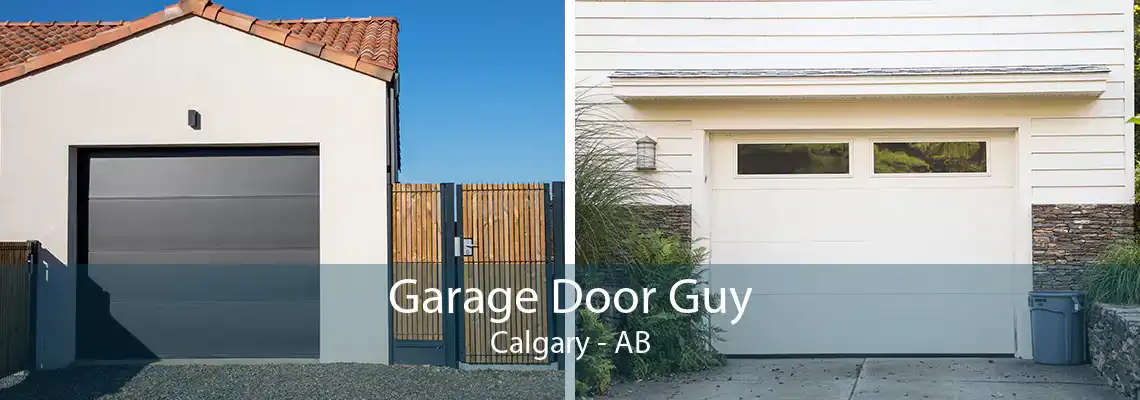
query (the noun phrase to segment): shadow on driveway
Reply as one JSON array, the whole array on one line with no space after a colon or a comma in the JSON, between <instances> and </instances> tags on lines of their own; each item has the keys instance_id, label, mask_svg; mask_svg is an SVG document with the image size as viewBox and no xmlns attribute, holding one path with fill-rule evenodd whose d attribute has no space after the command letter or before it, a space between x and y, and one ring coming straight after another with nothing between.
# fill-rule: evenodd
<instances>
[{"instance_id":1,"label":"shadow on driveway","mask_svg":"<svg viewBox=\"0 0 1140 400\"><path fill-rule=\"evenodd\" d=\"M58 370L40 371L33 374L22 372L0 380L0 399L10 400L93 400L117 393L143 369L144 365L126 365L128 366L71 368Z\"/></svg>"}]
</instances>

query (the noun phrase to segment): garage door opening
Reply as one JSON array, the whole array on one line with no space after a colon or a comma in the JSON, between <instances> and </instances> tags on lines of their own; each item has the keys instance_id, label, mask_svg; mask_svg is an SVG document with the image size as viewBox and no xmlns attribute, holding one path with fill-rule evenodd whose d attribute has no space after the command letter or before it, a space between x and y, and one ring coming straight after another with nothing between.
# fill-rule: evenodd
<instances>
[{"instance_id":1,"label":"garage door opening","mask_svg":"<svg viewBox=\"0 0 1140 400\"><path fill-rule=\"evenodd\" d=\"M714 287L754 288L746 313L736 325L718 316L717 325L727 330L718 349L729 355L956 354L1014 354L1015 348L1016 305L1024 303L1024 294L1015 293L1016 270L1014 263L1015 143L1010 132L909 134L853 133L826 134L805 132L792 135L760 134L713 135L710 180L712 187L710 284Z\"/></svg>"},{"instance_id":2,"label":"garage door opening","mask_svg":"<svg viewBox=\"0 0 1140 400\"><path fill-rule=\"evenodd\" d=\"M317 358L319 354L319 159L316 147L251 148L140 148L78 149L75 161L73 246L79 265L77 291L77 360L134 360L216 358Z\"/></svg>"}]
</instances>

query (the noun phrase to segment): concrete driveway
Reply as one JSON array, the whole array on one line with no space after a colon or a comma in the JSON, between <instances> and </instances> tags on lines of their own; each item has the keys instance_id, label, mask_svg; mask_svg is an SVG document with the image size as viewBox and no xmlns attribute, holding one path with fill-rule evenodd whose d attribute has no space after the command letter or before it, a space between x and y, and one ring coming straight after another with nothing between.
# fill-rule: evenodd
<instances>
[{"instance_id":1,"label":"concrete driveway","mask_svg":"<svg viewBox=\"0 0 1140 400\"><path fill-rule=\"evenodd\" d=\"M663 381L627 383L615 386L610 398L629 399L750 399L874 400L885 399L976 400L996 399L1055 400L1120 400L1124 399L1105 384L1089 366L1065 367L1042 366L1018 359L907 359L856 358L840 359L730 360L727 366L711 371Z\"/></svg>"}]
</instances>

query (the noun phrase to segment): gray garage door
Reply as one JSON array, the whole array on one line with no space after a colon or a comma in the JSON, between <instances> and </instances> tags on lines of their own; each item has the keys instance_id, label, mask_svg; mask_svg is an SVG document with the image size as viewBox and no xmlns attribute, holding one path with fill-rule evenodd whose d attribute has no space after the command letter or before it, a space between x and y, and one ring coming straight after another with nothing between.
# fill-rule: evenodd
<instances>
[{"instance_id":1,"label":"gray garage door","mask_svg":"<svg viewBox=\"0 0 1140 400\"><path fill-rule=\"evenodd\" d=\"M102 151L80 157L79 221L79 244L87 258L80 272L78 307L78 359L109 360L175 358L266 358L318 357L319 338L319 169L316 149L273 149Z\"/></svg>"}]
</instances>

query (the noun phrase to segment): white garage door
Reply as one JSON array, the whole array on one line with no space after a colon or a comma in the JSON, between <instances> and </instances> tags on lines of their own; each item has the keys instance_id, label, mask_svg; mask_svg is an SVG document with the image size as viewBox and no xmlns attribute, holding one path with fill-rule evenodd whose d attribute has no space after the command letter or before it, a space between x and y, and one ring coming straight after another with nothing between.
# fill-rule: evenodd
<instances>
[{"instance_id":1,"label":"white garage door","mask_svg":"<svg viewBox=\"0 0 1140 400\"><path fill-rule=\"evenodd\" d=\"M731 326L732 312L715 317L715 322L727 331L718 349L729 355L814 354L1014 354L1015 305L1024 303L1024 294L1014 294L1014 217L1015 146L1012 134L877 134L713 135L710 180L713 188L710 284L715 287L753 288L745 316Z\"/></svg>"}]
</instances>

